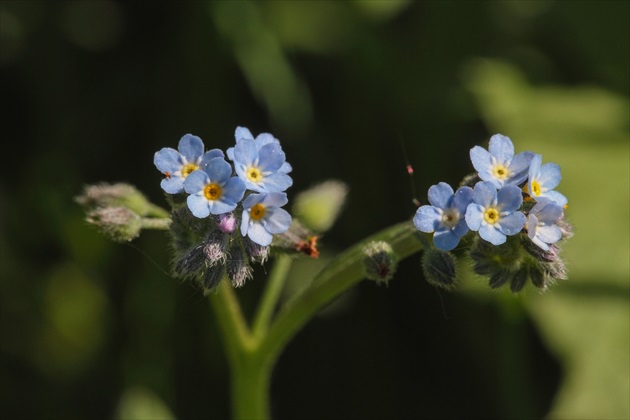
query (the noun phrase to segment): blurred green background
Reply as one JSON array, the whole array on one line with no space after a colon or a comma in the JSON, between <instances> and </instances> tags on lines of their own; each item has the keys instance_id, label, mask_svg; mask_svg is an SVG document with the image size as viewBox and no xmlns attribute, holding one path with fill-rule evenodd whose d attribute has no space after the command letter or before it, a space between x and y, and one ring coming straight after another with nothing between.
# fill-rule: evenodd
<instances>
[{"instance_id":1,"label":"blurred green background","mask_svg":"<svg viewBox=\"0 0 630 420\"><path fill-rule=\"evenodd\" d=\"M564 179L558 189L570 199L567 214L577 233L564 247L570 277L542 295L529 287L517 297L505 291L492 292L462 264L462 287L455 293L438 293L422 279L418 255L403 261L388 288L365 281L339 299L299 333L278 361L272 386L272 409L276 419L509 418L630 418L629 209L629 3L624 1L219 1L215 2L3 1L0 5L1 132L6 158L0 185L0 417L8 419L229 418L227 364L209 302L194 288L168 276L169 246L164 232L148 232L127 246L108 242L83 222L83 214L73 199L87 183L126 181L135 185L156 203L166 205L152 161L154 152L190 132L201 137L208 147L229 148L237 125L278 136L294 169L290 197L326 179L339 179L351 187L346 208L332 230L321 239L321 260L296 260L291 284L297 287L335 253L376 231L412 217L412 197L426 201L426 188L442 180L454 185L472 169L467 151L499 131L512 138L518 151L531 150L562 167ZM237 293L250 313L264 285L265 271L257 270L255 278ZM412 183L405 169L407 161L416 168Z\"/></svg>"}]
</instances>

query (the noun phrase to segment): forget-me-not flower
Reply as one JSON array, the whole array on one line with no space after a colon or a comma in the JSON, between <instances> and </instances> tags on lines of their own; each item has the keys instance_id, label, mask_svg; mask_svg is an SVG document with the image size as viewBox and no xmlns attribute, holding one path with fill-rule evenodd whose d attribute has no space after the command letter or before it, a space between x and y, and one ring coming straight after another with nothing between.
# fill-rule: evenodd
<instances>
[{"instance_id":1,"label":"forget-me-not flower","mask_svg":"<svg viewBox=\"0 0 630 420\"><path fill-rule=\"evenodd\" d=\"M469 187L460 187L455 194L452 188L447 183L441 182L429 188L428 195L430 205L424 205L417 210L413 220L414 224L418 230L428 233L435 232L433 239L436 246L441 249L447 251L451 250L456 247L459 242L461 237L467 233L469 229L464 217L468 206L472 201L473 190Z\"/></svg>"},{"instance_id":2,"label":"forget-me-not flower","mask_svg":"<svg viewBox=\"0 0 630 420\"><path fill-rule=\"evenodd\" d=\"M184 182L184 188L186 192L190 194L187 199L188 206L193 215L199 218L204 218L212 214L216 215L230 212L235 209L238 203L243 197L246 188L243 182L239 178L231 176L232 172L232 166L221 157L210 160L204 169L195 171L188 176Z\"/></svg>"},{"instance_id":3,"label":"forget-me-not flower","mask_svg":"<svg viewBox=\"0 0 630 420\"><path fill-rule=\"evenodd\" d=\"M164 191L170 194L177 194L184 191L184 180L195 170L202 169L207 163L211 159L224 156L223 152L217 148L204 153L204 144L200 138L190 134L186 134L180 139L177 150L170 148L163 148L154 154L154 164L159 171L163 173L165 177L161 182L161 186Z\"/></svg>"},{"instance_id":4,"label":"forget-me-not flower","mask_svg":"<svg viewBox=\"0 0 630 420\"><path fill-rule=\"evenodd\" d=\"M529 194L537 201L542 198L551 200L561 207L567 204L567 198L559 192L552 190L560 183L561 177L561 172L560 168L557 164L551 163L542 164L542 155L536 154L532 159L529 170L528 185Z\"/></svg>"},{"instance_id":5,"label":"forget-me-not flower","mask_svg":"<svg viewBox=\"0 0 630 420\"><path fill-rule=\"evenodd\" d=\"M274 143L280 145L280 141L271 134L269 133L262 133L254 138L250 130L245 127L238 126L235 131L235 139L236 143L244 139L254 141L259 151L263 146L267 144ZM278 171L280 173L289 173L292 171L292 167L289 163L285 161ZM234 147L227 148L227 155L230 160L234 161Z\"/></svg>"},{"instance_id":6,"label":"forget-me-not flower","mask_svg":"<svg viewBox=\"0 0 630 420\"><path fill-rule=\"evenodd\" d=\"M253 139L243 138L236 143L232 153L235 170L237 174L244 182L248 190L259 192L282 192L292 185L292 178L285 172L281 172L285 162L285 155L279 143L271 142L265 144L259 147Z\"/></svg>"},{"instance_id":7,"label":"forget-me-not flower","mask_svg":"<svg viewBox=\"0 0 630 420\"><path fill-rule=\"evenodd\" d=\"M514 235L521 231L526 222L526 217L519 209L522 203L521 189L513 185L507 185L497 191L492 182L478 182L475 186L473 192L473 202L468 205L465 218L469 228L474 231L479 231L481 238L495 245L503 244L507 240L506 235Z\"/></svg>"},{"instance_id":8,"label":"forget-me-not flower","mask_svg":"<svg viewBox=\"0 0 630 420\"><path fill-rule=\"evenodd\" d=\"M533 156L533 152L524 152L514 155L514 147L511 140L505 136L500 134L496 134L491 137L488 150L478 146L473 147L470 151L470 157L473 165L482 180L490 182L498 189L505 185L511 184L518 185L526 180L531 161Z\"/></svg>"},{"instance_id":9,"label":"forget-me-not flower","mask_svg":"<svg viewBox=\"0 0 630 420\"><path fill-rule=\"evenodd\" d=\"M563 208L554 202L543 198L535 204L528 214L526 226L529 238L537 245L541 248L546 251L550 249L549 245L559 241L562 237L562 231L556 224L563 215Z\"/></svg>"},{"instance_id":10,"label":"forget-me-not flower","mask_svg":"<svg viewBox=\"0 0 630 420\"><path fill-rule=\"evenodd\" d=\"M279 234L288 230L292 222L292 219L289 213L280 207L286 204L288 200L285 193L271 193L255 194L248 195L242 204L243 208L241 227L241 232L243 236L248 236L254 242L262 246L266 246L271 244L274 234Z\"/></svg>"}]
</instances>

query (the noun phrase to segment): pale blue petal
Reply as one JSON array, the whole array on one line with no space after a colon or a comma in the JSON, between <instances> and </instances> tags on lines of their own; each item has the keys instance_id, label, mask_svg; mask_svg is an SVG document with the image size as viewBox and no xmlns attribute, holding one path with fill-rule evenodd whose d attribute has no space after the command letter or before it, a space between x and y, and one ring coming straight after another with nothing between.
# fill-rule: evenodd
<instances>
[{"instance_id":1,"label":"pale blue petal","mask_svg":"<svg viewBox=\"0 0 630 420\"><path fill-rule=\"evenodd\" d=\"M516 155L512 161L509 166L510 176L508 183L518 185L525 181L527 179L532 159L535 155L531 152L523 152Z\"/></svg>"},{"instance_id":2,"label":"pale blue petal","mask_svg":"<svg viewBox=\"0 0 630 420\"><path fill-rule=\"evenodd\" d=\"M556 191L547 191L542 194L541 193L541 197L548 199L552 201L556 204L561 207L564 207L567 203L568 201L566 197L562 194Z\"/></svg>"},{"instance_id":3,"label":"pale blue petal","mask_svg":"<svg viewBox=\"0 0 630 420\"><path fill-rule=\"evenodd\" d=\"M513 235L518 233L522 230L525 225L527 221L526 216L522 212L518 211L501 217L498 223L498 227L501 231L503 233L507 235Z\"/></svg>"},{"instance_id":4,"label":"pale blue petal","mask_svg":"<svg viewBox=\"0 0 630 420\"><path fill-rule=\"evenodd\" d=\"M242 213L244 214L250 210L254 205L258 203L264 199L264 194L251 194L247 196L243 202L243 208L246 210Z\"/></svg>"},{"instance_id":5,"label":"pale blue petal","mask_svg":"<svg viewBox=\"0 0 630 420\"><path fill-rule=\"evenodd\" d=\"M184 181L184 188L187 193L191 194L195 194L203 190L210 181L206 172L200 170L196 170L186 177Z\"/></svg>"},{"instance_id":6,"label":"pale blue petal","mask_svg":"<svg viewBox=\"0 0 630 420\"><path fill-rule=\"evenodd\" d=\"M246 166L249 166L255 163L258 158L258 152L255 144L253 140L248 140L244 139L237 143L234 149L234 161Z\"/></svg>"},{"instance_id":7,"label":"pale blue petal","mask_svg":"<svg viewBox=\"0 0 630 420\"><path fill-rule=\"evenodd\" d=\"M495 245L499 245L506 242L506 236L494 227L490 225L484 225L479 229L479 233L481 238Z\"/></svg>"},{"instance_id":8,"label":"pale blue petal","mask_svg":"<svg viewBox=\"0 0 630 420\"><path fill-rule=\"evenodd\" d=\"M543 226L538 226L536 231L536 235L539 239L548 244L552 244L558 241L562 238L562 234L561 230L558 226L554 225L545 225Z\"/></svg>"},{"instance_id":9,"label":"pale blue petal","mask_svg":"<svg viewBox=\"0 0 630 420\"><path fill-rule=\"evenodd\" d=\"M189 195L187 199L187 203L188 207L194 216L200 218L204 218L210 215L210 211L209 202L204 197L200 195L195 194L193 195Z\"/></svg>"},{"instance_id":10,"label":"pale blue petal","mask_svg":"<svg viewBox=\"0 0 630 420\"><path fill-rule=\"evenodd\" d=\"M281 148L279 144L275 143L265 144L258 152L259 160L258 165L262 172L267 172L274 173L278 171L286 160L285 155Z\"/></svg>"},{"instance_id":11,"label":"pale blue petal","mask_svg":"<svg viewBox=\"0 0 630 420\"><path fill-rule=\"evenodd\" d=\"M204 151L204 146L202 140L198 137L190 134L186 134L181 138L179 142L178 149L182 155L186 158L188 162L196 162L198 158L202 156Z\"/></svg>"},{"instance_id":12,"label":"pale blue petal","mask_svg":"<svg viewBox=\"0 0 630 420\"><path fill-rule=\"evenodd\" d=\"M226 161L221 157L210 160L205 168L205 172L206 172L209 178L210 182L220 184L220 185L226 182L230 177L232 173L232 166Z\"/></svg>"},{"instance_id":13,"label":"pale blue petal","mask_svg":"<svg viewBox=\"0 0 630 420\"><path fill-rule=\"evenodd\" d=\"M263 194L260 202L264 205L270 207L282 207L288 203L288 199L285 193L274 192L274 193Z\"/></svg>"},{"instance_id":14,"label":"pale blue petal","mask_svg":"<svg viewBox=\"0 0 630 420\"><path fill-rule=\"evenodd\" d=\"M463 236L469 231L469 228L466 222L465 217L462 217L462 218L459 222L452 230L457 236L461 238Z\"/></svg>"},{"instance_id":15,"label":"pale blue petal","mask_svg":"<svg viewBox=\"0 0 630 420\"><path fill-rule=\"evenodd\" d=\"M538 246L542 249L546 251L548 251L550 248L548 244L543 241L537 236L533 237L535 238L531 238L532 242Z\"/></svg>"},{"instance_id":16,"label":"pale blue petal","mask_svg":"<svg viewBox=\"0 0 630 420\"><path fill-rule=\"evenodd\" d=\"M176 194L180 193L184 191L184 182L183 178L179 177L173 177L169 178L165 178L162 180L160 185L165 192L171 194Z\"/></svg>"},{"instance_id":17,"label":"pale blue petal","mask_svg":"<svg viewBox=\"0 0 630 420\"><path fill-rule=\"evenodd\" d=\"M519 187L512 185L506 185L497 192L497 204L500 208L502 213L511 213L517 210L522 204L523 199L521 190Z\"/></svg>"},{"instance_id":18,"label":"pale blue petal","mask_svg":"<svg viewBox=\"0 0 630 420\"><path fill-rule=\"evenodd\" d=\"M292 170L292 166L287 162L285 162L278 171L279 173L283 173L287 174L291 172Z\"/></svg>"},{"instance_id":19,"label":"pale blue petal","mask_svg":"<svg viewBox=\"0 0 630 420\"><path fill-rule=\"evenodd\" d=\"M561 171L560 167L556 164L552 163L545 163L540 169L538 181L544 188L548 190L552 190L558 186L561 180Z\"/></svg>"},{"instance_id":20,"label":"pale blue petal","mask_svg":"<svg viewBox=\"0 0 630 420\"><path fill-rule=\"evenodd\" d=\"M268 208L262 223L265 230L272 234L279 234L284 232L288 230L292 222L292 219L290 215L286 210L279 208Z\"/></svg>"},{"instance_id":21,"label":"pale blue petal","mask_svg":"<svg viewBox=\"0 0 630 420\"><path fill-rule=\"evenodd\" d=\"M270 233L265 230L261 223L252 223L249 227L247 234L251 240L258 244L262 246L266 246L271 244L273 237Z\"/></svg>"},{"instance_id":22,"label":"pale blue petal","mask_svg":"<svg viewBox=\"0 0 630 420\"><path fill-rule=\"evenodd\" d=\"M512 141L506 136L500 134L496 134L491 137L488 150L490 154L494 156L499 163L505 163L511 160L514 156L514 147Z\"/></svg>"},{"instance_id":23,"label":"pale blue petal","mask_svg":"<svg viewBox=\"0 0 630 420\"><path fill-rule=\"evenodd\" d=\"M237 127L235 131L235 138L236 142L240 141L241 139L254 140L254 138L249 129L248 129L244 127Z\"/></svg>"},{"instance_id":24,"label":"pale blue petal","mask_svg":"<svg viewBox=\"0 0 630 420\"><path fill-rule=\"evenodd\" d=\"M538 220L536 216L536 215L531 212L530 213L527 217L527 220L526 227L528 235L532 241L535 236L536 236L536 232L538 224Z\"/></svg>"},{"instance_id":25,"label":"pale blue petal","mask_svg":"<svg viewBox=\"0 0 630 420\"><path fill-rule=\"evenodd\" d=\"M163 148L154 154L154 164L160 172L164 173L167 172L170 174L180 170L184 163L181 154L175 150L171 148Z\"/></svg>"},{"instance_id":26,"label":"pale blue petal","mask_svg":"<svg viewBox=\"0 0 630 420\"><path fill-rule=\"evenodd\" d=\"M473 202L473 189L469 187L465 186L466 187L461 187L455 192L455 196L453 201L453 205L462 215L465 214L467 208L470 203Z\"/></svg>"},{"instance_id":27,"label":"pale blue petal","mask_svg":"<svg viewBox=\"0 0 630 420\"><path fill-rule=\"evenodd\" d=\"M264 192L282 192L291 186L293 182L292 178L288 175L280 173L277 173L272 175L264 177L262 181L254 188L248 184L248 187L252 188L255 191Z\"/></svg>"},{"instance_id":28,"label":"pale blue petal","mask_svg":"<svg viewBox=\"0 0 630 420\"><path fill-rule=\"evenodd\" d=\"M538 200L537 204L530 210L530 215L536 215L537 218L541 223L550 225L553 224L561 218L563 213L563 208L552 201L543 198Z\"/></svg>"},{"instance_id":29,"label":"pale blue petal","mask_svg":"<svg viewBox=\"0 0 630 420\"><path fill-rule=\"evenodd\" d=\"M242 212L242 218L241 222L240 229L242 236L246 236L250 226L250 221L251 223L249 212L247 208L246 210Z\"/></svg>"},{"instance_id":30,"label":"pale blue petal","mask_svg":"<svg viewBox=\"0 0 630 420\"><path fill-rule=\"evenodd\" d=\"M226 153L229 160L234 161L234 147L231 147L227 149Z\"/></svg>"},{"instance_id":31,"label":"pale blue petal","mask_svg":"<svg viewBox=\"0 0 630 420\"><path fill-rule=\"evenodd\" d=\"M445 231L437 232L434 235L433 240L436 247L445 251L449 251L455 248L461 239L456 234L449 230Z\"/></svg>"},{"instance_id":32,"label":"pale blue petal","mask_svg":"<svg viewBox=\"0 0 630 420\"><path fill-rule=\"evenodd\" d=\"M227 203L235 204L239 202L243 197L244 193L246 189L245 185L241 179L236 177L232 177L224 184L223 189L223 200Z\"/></svg>"},{"instance_id":33,"label":"pale blue petal","mask_svg":"<svg viewBox=\"0 0 630 420\"><path fill-rule=\"evenodd\" d=\"M434 232L434 230L438 227L440 223L441 215L440 211L432 206L426 205L417 209L416 213L413 219L413 223L417 229L423 232L428 233Z\"/></svg>"},{"instance_id":34,"label":"pale blue petal","mask_svg":"<svg viewBox=\"0 0 630 420\"><path fill-rule=\"evenodd\" d=\"M467 208L465 219L467 224L470 229L474 231L478 231L482 224L485 208L479 204L471 203Z\"/></svg>"},{"instance_id":35,"label":"pale blue petal","mask_svg":"<svg viewBox=\"0 0 630 420\"><path fill-rule=\"evenodd\" d=\"M475 186L473 192L473 199L474 203L478 204L484 207L487 207L496 203L497 193L497 188L490 182L485 181L483 182L478 182Z\"/></svg>"},{"instance_id":36,"label":"pale blue petal","mask_svg":"<svg viewBox=\"0 0 630 420\"><path fill-rule=\"evenodd\" d=\"M218 200L214 200L210 201L206 200L211 213L217 215L226 213L230 212L235 209L237 204L224 201L222 198Z\"/></svg>"},{"instance_id":37,"label":"pale blue petal","mask_svg":"<svg viewBox=\"0 0 630 420\"><path fill-rule=\"evenodd\" d=\"M209 161L215 158L224 158L225 156L223 152L219 149L212 149L204 154L199 164L199 166L203 169L205 168Z\"/></svg>"},{"instance_id":38,"label":"pale blue petal","mask_svg":"<svg viewBox=\"0 0 630 420\"><path fill-rule=\"evenodd\" d=\"M268 133L261 133L256 137L255 141L259 150L265 145L268 144L274 143L278 144L280 143L278 139L277 139L272 135Z\"/></svg>"},{"instance_id":39,"label":"pale blue petal","mask_svg":"<svg viewBox=\"0 0 630 420\"><path fill-rule=\"evenodd\" d=\"M492 165L492 157L490 153L482 147L478 146L474 146L470 151L470 158L474 168L478 172L481 179L486 181L494 177L493 176L491 171Z\"/></svg>"},{"instance_id":40,"label":"pale blue petal","mask_svg":"<svg viewBox=\"0 0 630 420\"><path fill-rule=\"evenodd\" d=\"M534 155L531 160L529 170L529 183L531 186L531 182L539 177L540 170L542 162L542 155L538 154L534 154Z\"/></svg>"},{"instance_id":41,"label":"pale blue petal","mask_svg":"<svg viewBox=\"0 0 630 420\"><path fill-rule=\"evenodd\" d=\"M449 208L452 201L454 193L452 188L447 183L441 182L437 184L430 187L428 191L428 199L431 205L438 208L445 209Z\"/></svg>"}]
</instances>

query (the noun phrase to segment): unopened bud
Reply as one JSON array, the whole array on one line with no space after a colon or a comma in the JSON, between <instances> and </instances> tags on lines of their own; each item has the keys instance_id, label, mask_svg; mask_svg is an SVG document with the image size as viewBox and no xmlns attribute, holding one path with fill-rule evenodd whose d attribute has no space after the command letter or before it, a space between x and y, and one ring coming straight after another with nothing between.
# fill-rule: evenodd
<instances>
[{"instance_id":1,"label":"unopened bud","mask_svg":"<svg viewBox=\"0 0 630 420\"><path fill-rule=\"evenodd\" d=\"M209 267L205 272L200 280L205 293L206 293L214 289L220 282L225 272L225 267L221 265L216 265L218 266Z\"/></svg>"},{"instance_id":2,"label":"unopened bud","mask_svg":"<svg viewBox=\"0 0 630 420\"><path fill-rule=\"evenodd\" d=\"M397 268L398 258L389 243L382 241L374 241L367 244L363 249L363 264L365 272L365 276L369 279L374 280L379 284L388 282L393 276Z\"/></svg>"},{"instance_id":3,"label":"unopened bud","mask_svg":"<svg viewBox=\"0 0 630 420\"><path fill-rule=\"evenodd\" d=\"M226 259L226 250L228 243L229 237L220 230L213 230L208 236L204 242L203 248L203 252L209 266L213 266Z\"/></svg>"},{"instance_id":4,"label":"unopened bud","mask_svg":"<svg viewBox=\"0 0 630 420\"><path fill-rule=\"evenodd\" d=\"M424 251L422 258L422 268L425 278L431 285L446 289L452 288L456 283L457 274L456 269L456 264L453 256L449 252L431 247Z\"/></svg>"},{"instance_id":5,"label":"unopened bud","mask_svg":"<svg viewBox=\"0 0 630 420\"><path fill-rule=\"evenodd\" d=\"M206 258L203 250L203 246L196 246L188 252L184 253L185 254L175 261L174 273L176 277L183 278L194 276L198 274L206 265Z\"/></svg>"},{"instance_id":6,"label":"unopened bud","mask_svg":"<svg viewBox=\"0 0 630 420\"><path fill-rule=\"evenodd\" d=\"M257 262L261 264L265 263L270 253L270 247L260 245L252 241L248 236L244 238L246 252L251 262Z\"/></svg>"},{"instance_id":7,"label":"unopened bud","mask_svg":"<svg viewBox=\"0 0 630 420\"><path fill-rule=\"evenodd\" d=\"M87 208L124 207L141 216L147 215L152 210L153 206L140 191L130 184L121 183L113 184L104 184L90 185L85 187L82 195L75 198L77 202Z\"/></svg>"},{"instance_id":8,"label":"unopened bud","mask_svg":"<svg viewBox=\"0 0 630 420\"><path fill-rule=\"evenodd\" d=\"M227 234L233 233L237 225L237 221L233 213L227 213L219 215L218 228L223 232Z\"/></svg>"},{"instance_id":9,"label":"unopened bud","mask_svg":"<svg viewBox=\"0 0 630 420\"><path fill-rule=\"evenodd\" d=\"M510 288L513 293L517 293L522 290L526 283L529 274L527 268L524 267L519 270L513 274L510 285Z\"/></svg>"},{"instance_id":10,"label":"unopened bud","mask_svg":"<svg viewBox=\"0 0 630 420\"><path fill-rule=\"evenodd\" d=\"M237 245L230 248L227 263L226 271L233 287L237 288L243 286L248 279L252 277L252 270L249 264L249 259L241 245Z\"/></svg>"},{"instance_id":11,"label":"unopened bud","mask_svg":"<svg viewBox=\"0 0 630 420\"><path fill-rule=\"evenodd\" d=\"M105 235L111 239L118 242L126 242L138 237L142 228L142 220L139 215L124 207L107 207L103 208L98 208L88 212L86 219L88 223L92 224L100 230Z\"/></svg>"}]
</instances>

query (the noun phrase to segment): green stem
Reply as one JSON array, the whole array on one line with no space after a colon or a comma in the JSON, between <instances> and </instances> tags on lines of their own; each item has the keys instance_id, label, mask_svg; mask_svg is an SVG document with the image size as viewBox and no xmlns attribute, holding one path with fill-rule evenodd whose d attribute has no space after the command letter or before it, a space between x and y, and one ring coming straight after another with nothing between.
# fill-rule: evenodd
<instances>
[{"instance_id":1,"label":"green stem","mask_svg":"<svg viewBox=\"0 0 630 420\"><path fill-rule=\"evenodd\" d=\"M167 230L169 229L171 222L171 218L142 218L141 223L143 229Z\"/></svg>"},{"instance_id":2,"label":"green stem","mask_svg":"<svg viewBox=\"0 0 630 420\"><path fill-rule=\"evenodd\" d=\"M283 290L292 261L291 257L285 254L281 254L276 259L271 273L259 306L254 318L252 330L253 336L257 339L261 339L267 331L278 300Z\"/></svg>"},{"instance_id":3,"label":"green stem","mask_svg":"<svg viewBox=\"0 0 630 420\"><path fill-rule=\"evenodd\" d=\"M292 337L311 319L316 312L352 286L364 278L363 260L363 247L371 241L380 240L388 242L400 259L404 258L422 249L421 241L417 238L418 232L409 221L391 227L362 241L340 255L317 275L310 286L285 304L278 314L272 325L260 344L261 357L267 358L273 362Z\"/></svg>"}]
</instances>

